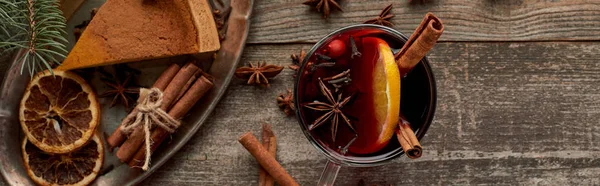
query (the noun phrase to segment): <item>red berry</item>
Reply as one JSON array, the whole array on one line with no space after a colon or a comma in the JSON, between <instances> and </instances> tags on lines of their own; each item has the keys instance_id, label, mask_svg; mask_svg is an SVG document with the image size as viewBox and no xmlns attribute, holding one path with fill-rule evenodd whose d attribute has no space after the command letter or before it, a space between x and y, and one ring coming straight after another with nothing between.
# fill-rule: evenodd
<instances>
[{"instance_id":1,"label":"red berry","mask_svg":"<svg viewBox=\"0 0 600 186\"><path fill-rule=\"evenodd\" d=\"M345 52L346 48L345 44L342 40L338 39L331 41L327 46L328 53L327 55L332 58L337 58L341 56Z\"/></svg>"}]
</instances>

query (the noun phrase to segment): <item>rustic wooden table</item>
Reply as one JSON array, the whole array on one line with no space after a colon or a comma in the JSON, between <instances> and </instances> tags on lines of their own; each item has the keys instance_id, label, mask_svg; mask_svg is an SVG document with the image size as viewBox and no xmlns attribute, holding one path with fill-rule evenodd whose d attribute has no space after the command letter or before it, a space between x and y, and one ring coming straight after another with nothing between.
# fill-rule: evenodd
<instances>
[{"instance_id":1,"label":"rustic wooden table","mask_svg":"<svg viewBox=\"0 0 600 186\"><path fill-rule=\"evenodd\" d=\"M402 157L387 165L370 168L342 168L336 185L356 185L362 178L368 185L419 185L490 184L595 185L600 184L600 65L600 2L544 0L430 0L423 4L409 4L406 0L394 1L394 28L409 35L428 11L435 13L444 21L446 28L440 42L428 56L437 79L438 97L436 117L422 143L425 153L421 159L413 160ZM258 134L262 123L271 123L278 138L278 159L286 170L302 185L315 185L327 160L304 137L295 118L285 116L276 105L275 97L293 86L292 70L286 68L272 83L269 89L246 86L243 81L234 80L210 118L180 152L142 185L257 185L259 167L251 155L237 142L237 137L249 130ZM287 66L291 63L290 54L309 49L317 40L337 28L359 23L376 15L392 1L341 0L344 12L334 12L329 20L323 20L318 12L301 4L304 0L259 0L255 3L249 37L242 62L259 61Z\"/></svg>"}]
</instances>

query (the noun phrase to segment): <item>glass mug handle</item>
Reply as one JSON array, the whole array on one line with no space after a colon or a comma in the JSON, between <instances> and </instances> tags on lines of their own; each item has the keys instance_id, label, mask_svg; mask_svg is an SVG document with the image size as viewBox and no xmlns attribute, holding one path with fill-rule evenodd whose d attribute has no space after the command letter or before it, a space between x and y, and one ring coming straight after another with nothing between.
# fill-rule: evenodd
<instances>
[{"instance_id":1,"label":"glass mug handle","mask_svg":"<svg viewBox=\"0 0 600 186\"><path fill-rule=\"evenodd\" d=\"M331 161L328 161L322 173L318 183L317 185L320 186L333 186L339 171L341 167L342 166L338 164Z\"/></svg>"}]
</instances>

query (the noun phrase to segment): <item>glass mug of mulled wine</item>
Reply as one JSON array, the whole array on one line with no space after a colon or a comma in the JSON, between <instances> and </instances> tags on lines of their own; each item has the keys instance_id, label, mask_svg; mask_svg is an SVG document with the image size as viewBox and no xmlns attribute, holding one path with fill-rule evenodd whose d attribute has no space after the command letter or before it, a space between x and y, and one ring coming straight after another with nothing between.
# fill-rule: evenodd
<instances>
[{"instance_id":1,"label":"glass mug of mulled wine","mask_svg":"<svg viewBox=\"0 0 600 186\"><path fill-rule=\"evenodd\" d=\"M408 121L418 140L424 136L433 119L436 103L436 88L433 74L426 57L408 72L400 72L395 63L394 56L408 39L403 34L388 27L368 24L361 24L342 28L331 33L314 45L304 58L297 73L294 98L299 123L308 140L329 160L322 174L318 185L333 185L341 166L368 167L383 164L404 154L403 150L396 135L399 120Z\"/></svg>"}]
</instances>

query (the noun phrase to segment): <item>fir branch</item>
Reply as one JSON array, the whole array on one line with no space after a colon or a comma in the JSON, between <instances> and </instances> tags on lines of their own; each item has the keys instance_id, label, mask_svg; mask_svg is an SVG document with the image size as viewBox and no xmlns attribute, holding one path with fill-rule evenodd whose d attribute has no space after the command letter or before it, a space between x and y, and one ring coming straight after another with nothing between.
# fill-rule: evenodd
<instances>
[{"instance_id":1,"label":"fir branch","mask_svg":"<svg viewBox=\"0 0 600 186\"><path fill-rule=\"evenodd\" d=\"M65 58L67 52L65 43L69 42L65 39L66 32L65 29L66 25L66 21L59 8L58 0L0 0L0 54L4 54L21 50L27 50L22 55L17 57L17 61L21 63L21 75L25 69L32 77L38 71L42 71L47 68L52 74L52 67L59 64L61 60Z\"/></svg>"}]
</instances>

